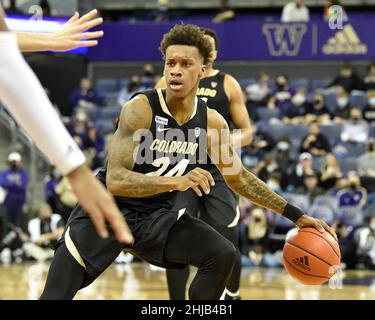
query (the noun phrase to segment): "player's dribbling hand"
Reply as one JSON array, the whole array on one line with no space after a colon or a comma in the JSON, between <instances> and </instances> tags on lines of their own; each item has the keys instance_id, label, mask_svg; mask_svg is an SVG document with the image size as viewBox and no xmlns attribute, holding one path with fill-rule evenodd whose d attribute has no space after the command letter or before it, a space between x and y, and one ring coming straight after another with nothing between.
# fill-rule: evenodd
<instances>
[{"instance_id":1,"label":"player's dribbling hand","mask_svg":"<svg viewBox=\"0 0 375 320\"><path fill-rule=\"evenodd\" d=\"M178 179L177 188L175 188L179 191L185 191L190 188L192 188L198 196L202 196L202 190L207 195L210 191L211 186L214 186L215 184L214 180L210 172L207 171L200 168L195 168L189 172L185 175L180 177L175 178Z\"/></svg>"},{"instance_id":2,"label":"player's dribbling hand","mask_svg":"<svg viewBox=\"0 0 375 320\"><path fill-rule=\"evenodd\" d=\"M78 199L80 204L85 210L90 217L98 233L102 238L106 238L109 235L106 227L106 220L115 232L116 237L119 242L132 243L133 239L132 235L123 216L120 212L112 196L94 176L92 172L84 165L81 165L67 176L72 187Z\"/></svg>"},{"instance_id":3,"label":"player's dribbling hand","mask_svg":"<svg viewBox=\"0 0 375 320\"><path fill-rule=\"evenodd\" d=\"M337 236L334 230L330 227L328 225L325 221L320 219L316 219L305 214L299 218L296 222L296 226L300 229L300 228L309 227L313 227L315 228L322 233L326 230L328 232L337 240Z\"/></svg>"},{"instance_id":4,"label":"player's dribbling hand","mask_svg":"<svg viewBox=\"0 0 375 320\"><path fill-rule=\"evenodd\" d=\"M65 51L73 49L79 47L90 47L95 46L99 43L95 39L99 38L103 36L103 31L84 32L103 23L103 18L94 18L97 14L97 10L95 9L80 17L78 11L63 25L62 29L56 32L51 34L49 39L50 43L50 49L56 51Z\"/></svg>"}]
</instances>

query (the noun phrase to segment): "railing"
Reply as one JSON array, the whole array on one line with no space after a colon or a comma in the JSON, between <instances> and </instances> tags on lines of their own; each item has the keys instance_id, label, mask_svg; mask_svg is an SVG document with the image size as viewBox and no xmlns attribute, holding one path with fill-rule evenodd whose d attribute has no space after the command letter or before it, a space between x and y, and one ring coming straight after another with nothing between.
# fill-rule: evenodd
<instances>
[{"instance_id":1,"label":"railing","mask_svg":"<svg viewBox=\"0 0 375 320\"><path fill-rule=\"evenodd\" d=\"M10 140L9 151L16 150L20 149L19 143L26 147L28 151L29 160L28 167L29 182L28 195L28 203L31 208L35 209L38 201L37 196L37 190L35 187L38 183L38 162L41 162L43 166L47 167L50 165L49 161L36 147L29 135L22 128L18 126L14 119L10 116L0 104L0 122L9 130L10 136Z\"/></svg>"}]
</instances>

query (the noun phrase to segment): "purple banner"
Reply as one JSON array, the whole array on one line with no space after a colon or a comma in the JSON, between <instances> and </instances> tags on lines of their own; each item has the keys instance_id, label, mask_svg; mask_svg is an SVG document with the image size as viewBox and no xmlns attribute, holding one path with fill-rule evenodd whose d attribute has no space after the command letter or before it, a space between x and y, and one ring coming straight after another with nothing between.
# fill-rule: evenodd
<instances>
[{"instance_id":1,"label":"purple banner","mask_svg":"<svg viewBox=\"0 0 375 320\"><path fill-rule=\"evenodd\" d=\"M219 60L320 60L375 59L375 38L373 33L375 29L375 13L355 14L338 29L330 28L329 24L320 17L314 16L309 23L293 23L283 24L278 21L272 22L265 22L260 19L244 19L218 24L212 24L205 21L194 21L195 24L211 28L217 31L220 41ZM89 56L92 61L160 61L161 55L158 49L162 36L175 24L156 24L151 23L123 24L104 24L103 29L105 33L98 46L89 50Z\"/></svg>"}]
</instances>

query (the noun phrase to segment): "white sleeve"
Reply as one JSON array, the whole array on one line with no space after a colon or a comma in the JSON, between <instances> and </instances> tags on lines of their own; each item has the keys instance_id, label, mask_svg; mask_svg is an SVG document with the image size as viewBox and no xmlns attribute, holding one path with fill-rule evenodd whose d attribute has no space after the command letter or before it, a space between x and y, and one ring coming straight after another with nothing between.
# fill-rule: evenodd
<instances>
[{"instance_id":1,"label":"white sleeve","mask_svg":"<svg viewBox=\"0 0 375 320\"><path fill-rule=\"evenodd\" d=\"M85 157L64 126L46 95L40 83L35 75L22 56L18 48L16 36L10 32L0 32L0 99L8 110L16 120L25 130L31 137L36 144L49 158L56 167L64 176L85 162Z\"/></svg>"}]
</instances>

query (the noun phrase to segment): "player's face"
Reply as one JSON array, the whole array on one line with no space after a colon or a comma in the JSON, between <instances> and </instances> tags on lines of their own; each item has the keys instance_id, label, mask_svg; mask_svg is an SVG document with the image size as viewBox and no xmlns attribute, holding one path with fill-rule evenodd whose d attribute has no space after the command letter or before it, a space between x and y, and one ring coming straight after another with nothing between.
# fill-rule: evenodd
<instances>
[{"instance_id":1,"label":"player's face","mask_svg":"<svg viewBox=\"0 0 375 320\"><path fill-rule=\"evenodd\" d=\"M184 97L191 93L193 89L195 95L198 84L203 75L205 68L203 64L203 58L196 47L185 45L171 45L166 49L164 72L168 91L174 95L180 97Z\"/></svg>"}]
</instances>

